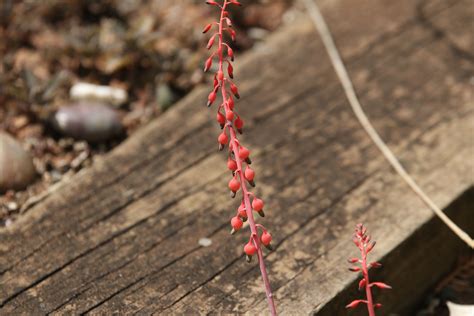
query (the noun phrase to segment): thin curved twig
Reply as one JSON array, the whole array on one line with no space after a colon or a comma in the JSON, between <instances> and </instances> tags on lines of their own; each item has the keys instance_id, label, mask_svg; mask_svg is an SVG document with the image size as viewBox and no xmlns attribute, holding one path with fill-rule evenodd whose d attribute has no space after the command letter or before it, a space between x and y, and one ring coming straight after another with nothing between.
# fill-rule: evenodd
<instances>
[{"instance_id":1,"label":"thin curved twig","mask_svg":"<svg viewBox=\"0 0 474 316\"><path fill-rule=\"evenodd\" d=\"M319 9L314 0L302 0L308 12L315 27L319 33L335 70L354 113L362 126L375 144L399 175L433 212L462 240L471 248L474 248L474 240L448 217L423 191L405 169L393 153L381 138L370 122L363 110L354 89L353 85L335 44L329 29Z\"/></svg>"}]
</instances>

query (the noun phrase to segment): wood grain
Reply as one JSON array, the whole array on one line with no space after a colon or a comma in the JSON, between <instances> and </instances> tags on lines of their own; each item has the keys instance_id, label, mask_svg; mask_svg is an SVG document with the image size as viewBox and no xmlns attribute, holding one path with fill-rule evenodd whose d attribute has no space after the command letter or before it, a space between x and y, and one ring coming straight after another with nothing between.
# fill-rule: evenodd
<instances>
[{"instance_id":1,"label":"wood grain","mask_svg":"<svg viewBox=\"0 0 474 316\"><path fill-rule=\"evenodd\" d=\"M225 156L215 151L218 129L205 105L207 87L198 88L175 107L128 139L102 160L97 161L40 203L34 206L13 226L0 232L0 314L166 314L266 313L266 305L257 265L244 263L242 248L247 237L245 232L230 237L228 222L238 202L228 198ZM274 34L261 46L237 61L236 78L243 96L236 106L247 122L243 142L251 148L257 177L257 193L265 198L267 215L262 221L274 234L276 250L266 256L279 312L288 315L309 314L340 315L346 298L352 295L356 276L346 271L346 257L356 254L350 240L354 224L363 220L379 242L373 257L387 264L380 277L399 288L381 296L387 312L404 310L413 304L406 296L414 298L430 286L427 277L444 272L464 248L437 223L432 214L387 165L353 116L322 46L307 18L301 17ZM322 2L323 9L362 102L375 126L413 176L439 205L446 207L466 191L462 201L473 201L473 153L472 130L474 118L471 77L474 67L469 29L464 25L474 17L468 1L340 0ZM465 206L449 208L450 214L472 233L474 229L472 210ZM214 241L210 247L199 247L198 240L204 236ZM416 289L409 290L408 281L416 283ZM440 264L432 264L436 254Z\"/></svg>"}]
</instances>

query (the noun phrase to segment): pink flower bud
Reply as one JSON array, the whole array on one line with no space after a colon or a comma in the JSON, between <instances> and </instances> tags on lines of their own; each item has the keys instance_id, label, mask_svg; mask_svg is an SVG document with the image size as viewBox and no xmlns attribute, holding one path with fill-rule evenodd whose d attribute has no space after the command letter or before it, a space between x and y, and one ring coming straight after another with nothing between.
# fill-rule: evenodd
<instances>
[{"instance_id":1,"label":"pink flower bud","mask_svg":"<svg viewBox=\"0 0 474 316\"><path fill-rule=\"evenodd\" d=\"M208 105L208 107L212 105L212 104L215 100L217 96L216 92L214 91L213 91L209 94L208 99L207 107Z\"/></svg>"},{"instance_id":2,"label":"pink flower bud","mask_svg":"<svg viewBox=\"0 0 474 316\"><path fill-rule=\"evenodd\" d=\"M241 204L238 209L239 216L240 216L244 218L248 217L247 216L247 215L244 204Z\"/></svg>"},{"instance_id":3,"label":"pink flower bud","mask_svg":"<svg viewBox=\"0 0 474 316\"><path fill-rule=\"evenodd\" d=\"M222 132L218 137L218 142L222 145L223 145L227 144L228 140L228 138L226 134L224 133L226 132Z\"/></svg>"},{"instance_id":4,"label":"pink flower bud","mask_svg":"<svg viewBox=\"0 0 474 316\"><path fill-rule=\"evenodd\" d=\"M258 212L262 210L264 206L264 202L261 199L255 198L254 199L252 202L252 206L253 210L257 211Z\"/></svg>"},{"instance_id":5,"label":"pink flower bud","mask_svg":"<svg viewBox=\"0 0 474 316\"><path fill-rule=\"evenodd\" d=\"M253 181L255 176L255 173L253 169L252 169L248 166L247 166L245 171L244 173L244 177L249 181Z\"/></svg>"},{"instance_id":6,"label":"pink flower bud","mask_svg":"<svg viewBox=\"0 0 474 316\"><path fill-rule=\"evenodd\" d=\"M228 169L232 171L235 171L237 169L237 165L236 161L235 161L230 158L228 158L227 165Z\"/></svg>"},{"instance_id":7,"label":"pink flower bud","mask_svg":"<svg viewBox=\"0 0 474 316\"><path fill-rule=\"evenodd\" d=\"M217 73L217 78L219 82L222 82L224 79L224 74L223 72L219 70Z\"/></svg>"},{"instance_id":8,"label":"pink flower bud","mask_svg":"<svg viewBox=\"0 0 474 316\"><path fill-rule=\"evenodd\" d=\"M236 216L231 219L231 225L235 231L237 231L241 229L243 225L243 221L238 217Z\"/></svg>"},{"instance_id":9,"label":"pink flower bud","mask_svg":"<svg viewBox=\"0 0 474 316\"><path fill-rule=\"evenodd\" d=\"M369 285L372 286L370 287L375 286L381 289L392 289L392 287L382 282L373 282Z\"/></svg>"},{"instance_id":10,"label":"pink flower bud","mask_svg":"<svg viewBox=\"0 0 474 316\"><path fill-rule=\"evenodd\" d=\"M230 33L232 41L234 41L235 43L236 37L236 33L233 29L227 28L227 31Z\"/></svg>"},{"instance_id":11,"label":"pink flower bud","mask_svg":"<svg viewBox=\"0 0 474 316\"><path fill-rule=\"evenodd\" d=\"M227 70L230 78L234 78L233 73L233 68L231 64L229 63L228 62L228 66Z\"/></svg>"},{"instance_id":12,"label":"pink flower bud","mask_svg":"<svg viewBox=\"0 0 474 316\"><path fill-rule=\"evenodd\" d=\"M351 304L346 305L346 308L355 308L361 303L365 303L365 301L363 300L355 300L350 303Z\"/></svg>"},{"instance_id":13,"label":"pink flower bud","mask_svg":"<svg viewBox=\"0 0 474 316\"><path fill-rule=\"evenodd\" d=\"M239 151L239 158L240 158L244 160L249 156L250 152L248 149L243 146L242 146Z\"/></svg>"},{"instance_id":14,"label":"pink flower bud","mask_svg":"<svg viewBox=\"0 0 474 316\"><path fill-rule=\"evenodd\" d=\"M371 244L370 243L368 247L367 245L366 252L368 253L373 249L376 243L374 240Z\"/></svg>"},{"instance_id":15,"label":"pink flower bud","mask_svg":"<svg viewBox=\"0 0 474 316\"><path fill-rule=\"evenodd\" d=\"M210 68L212 65L213 60L212 56L208 58L205 63L204 72L207 72Z\"/></svg>"},{"instance_id":16,"label":"pink flower bud","mask_svg":"<svg viewBox=\"0 0 474 316\"><path fill-rule=\"evenodd\" d=\"M211 29L212 25L213 24L207 24L203 30L202 33L206 33Z\"/></svg>"},{"instance_id":17,"label":"pink flower bud","mask_svg":"<svg viewBox=\"0 0 474 316\"><path fill-rule=\"evenodd\" d=\"M257 250L256 248L250 240L244 247L244 252L249 256L251 256L255 254Z\"/></svg>"},{"instance_id":18,"label":"pink flower bud","mask_svg":"<svg viewBox=\"0 0 474 316\"><path fill-rule=\"evenodd\" d=\"M242 129L244 124L243 120L239 117L238 116L234 123L234 126L239 130L241 130Z\"/></svg>"},{"instance_id":19,"label":"pink flower bud","mask_svg":"<svg viewBox=\"0 0 474 316\"><path fill-rule=\"evenodd\" d=\"M372 268L372 267L374 268L378 268L382 267L382 264L378 262L374 262L370 263L369 267Z\"/></svg>"},{"instance_id":20,"label":"pink flower bud","mask_svg":"<svg viewBox=\"0 0 474 316\"><path fill-rule=\"evenodd\" d=\"M360 290L365 287L366 283L365 277L364 279L361 279L358 286L359 290Z\"/></svg>"},{"instance_id":21,"label":"pink flower bud","mask_svg":"<svg viewBox=\"0 0 474 316\"><path fill-rule=\"evenodd\" d=\"M213 45L215 41L215 36L212 36L209 40L207 45L207 49L210 49Z\"/></svg>"},{"instance_id":22,"label":"pink flower bud","mask_svg":"<svg viewBox=\"0 0 474 316\"><path fill-rule=\"evenodd\" d=\"M261 235L261 240L262 244L266 245L265 246L269 245L272 240L272 238L271 234L267 232L263 232L262 237Z\"/></svg>"},{"instance_id":23,"label":"pink flower bud","mask_svg":"<svg viewBox=\"0 0 474 316\"><path fill-rule=\"evenodd\" d=\"M230 86L230 87L232 94L234 94L237 99L241 98L240 97L237 86L235 84L231 83Z\"/></svg>"},{"instance_id":24,"label":"pink flower bud","mask_svg":"<svg viewBox=\"0 0 474 316\"><path fill-rule=\"evenodd\" d=\"M228 185L229 189L233 192L237 192L240 188L240 183L235 177L230 180Z\"/></svg>"}]
</instances>

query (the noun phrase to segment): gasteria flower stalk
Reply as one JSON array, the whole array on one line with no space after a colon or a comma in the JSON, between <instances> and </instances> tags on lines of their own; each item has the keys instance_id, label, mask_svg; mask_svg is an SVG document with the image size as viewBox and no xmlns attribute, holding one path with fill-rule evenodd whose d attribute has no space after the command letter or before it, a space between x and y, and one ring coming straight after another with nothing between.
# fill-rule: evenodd
<instances>
[{"instance_id":1,"label":"gasteria flower stalk","mask_svg":"<svg viewBox=\"0 0 474 316\"><path fill-rule=\"evenodd\" d=\"M256 253L258 259L261 273L271 314L276 316L276 310L267 272L263 258L262 245L271 250L271 235L264 226L255 223L253 211L257 212L260 216L264 216L264 202L247 189L247 184L254 187L255 172L251 168L250 151L239 142L236 131L242 134L244 123L242 119L235 110L234 97L240 99L238 88L233 81L233 69L234 53L230 45L224 42L224 33L228 34L234 42L236 38L236 33L232 26L232 22L227 10L230 5L241 5L237 0L223 0L219 2L209 0L205 3L220 8L220 18L218 22L214 22L205 26L203 33L216 29L208 41L207 48L212 49L217 41L217 47L206 61L204 69L205 73L211 69L214 60L218 59L218 68L214 75L213 90L209 93L207 104L208 108L215 103L219 89L221 93L222 101L218 107L216 119L222 130L217 140L220 151L228 144L228 158L227 167L233 173L228 185L233 199L238 191L242 192L241 202L234 217L231 219L232 235L243 227L243 222L248 221L250 229L250 237L243 250L249 263ZM223 68L226 64L226 68L227 76Z\"/></svg>"},{"instance_id":2,"label":"gasteria flower stalk","mask_svg":"<svg viewBox=\"0 0 474 316\"><path fill-rule=\"evenodd\" d=\"M362 225L364 224L357 224L354 236L353 237L353 241L360 251L361 258L350 258L348 261L353 264L358 264L361 266L353 266L349 268L350 271L355 272L362 272L362 278L359 283L359 290L365 288L366 294L366 300L358 299L353 301L345 307L350 308L354 308L361 304L366 304L368 310L369 316L375 316L375 308L379 308L383 305L379 303L374 304L371 288L375 286L381 289L391 289L390 285L380 282L370 282L368 272L371 267L378 268L382 266L379 262L373 262L367 265L367 257L375 245L375 241L371 242L371 236L367 234L367 228Z\"/></svg>"}]
</instances>

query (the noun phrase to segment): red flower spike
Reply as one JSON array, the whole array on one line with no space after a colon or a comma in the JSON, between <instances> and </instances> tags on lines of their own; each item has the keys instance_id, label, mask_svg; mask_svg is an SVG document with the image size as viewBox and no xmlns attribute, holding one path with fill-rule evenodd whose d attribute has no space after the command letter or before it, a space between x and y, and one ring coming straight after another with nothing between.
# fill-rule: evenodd
<instances>
[{"instance_id":1,"label":"red flower spike","mask_svg":"<svg viewBox=\"0 0 474 316\"><path fill-rule=\"evenodd\" d=\"M255 198L254 199L252 202L252 206L253 210L257 211L258 212L262 210L263 210L264 204L264 203L261 199Z\"/></svg>"},{"instance_id":2,"label":"red flower spike","mask_svg":"<svg viewBox=\"0 0 474 316\"><path fill-rule=\"evenodd\" d=\"M247 212L246 214L245 206L242 204L241 204L238 209L238 212L240 217L245 218L247 217Z\"/></svg>"},{"instance_id":3,"label":"red flower spike","mask_svg":"<svg viewBox=\"0 0 474 316\"><path fill-rule=\"evenodd\" d=\"M227 28L227 30L230 34L232 41L234 41L235 43L236 37L236 33L233 29Z\"/></svg>"},{"instance_id":4,"label":"red flower spike","mask_svg":"<svg viewBox=\"0 0 474 316\"><path fill-rule=\"evenodd\" d=\"M235 197L238 190L242 192L241 204L231 221L233 233L243 228L243 222L247 221L250 232L250 239L244 248L247 261L250 262L252 256L256 254L259 261L259 266L271 315L275 316L277 314L262 251L263 246L271 250L271 235L261 226L263 230L260 236L259 225L255 223L255 218L252 208L252 204L260 216L264 216L263 209L263 201L255 198L251 200L252 195L248 190L248 184L254 186L254 171L247 166L251 163L249 150L242 145L237 137L237 131L242 134L243 121L234 111L234 97L240 97L237 87L231 80L234 76L234 50L225 42L226 38L224 33L228 32L232 40L236 40L236 33L233 28L228 9L230 5L242 5L236 0L208 0L207 4L220 8L220 17L218 21L205 26L203 32L208 33L214 29L214 24L218 28L217 32L210 35L207 47L214 50L204 64L204 70L209 71L213 66L214 56L218 65L213 78L213 89L208 98L208 107L215 102L217 92L221 93L222 101L217 111L216 120L224 131L217 137L221 150L227 143L229 151L227 166L233 175L228 184L231 193L231 197ZM227 62L227 70L223 69Z\"/></svg>"},{"instance_id":5,"label":"red flower spike","mask_svg":"<svg viewBox=\"0 0 474 316\"><path fill-rule=\"evenodd\" d=\"M212 25L213 24L210 24L206 25L202 32L202 33L206 33L211 29Z\"/></svg>"},{"instance_id":6,"label":"red flower spike","mask_svg":"<svg viewBox=\"0 0 474 316\"><path fill-rule=\"evenodd\" d=\"M231 83L230 82L230 87L231 91L238 100L240 97L237 86L235 84Z\"/></svg>"},{"instance_id":7,"label":"red flower spike","mask_svg":"<svg viewBox=\"0 0 474 316\"><path fill-rule=\"evenodd\" d=\"M372 292L371 288L374 286L383 289L391 289L390 286L382 282L370 282L368 272L370 267L377 267L382 266L377 262L373 262L367 265L367 259L368 253L375 247L375 242L370 242L370 235L367 234L367 229L361 224L357 224L353 240L354 244L358 247L361 255L361 259L355 258L348 259L352 263L360 262L361 267L352 267L348 269L355 272L361 271L363 277L359 283L359 290L365 287L366 296L367 300L356 300L347 305L348 308L354 308L362 302L366 303L369 316L375 316L375 309L382 306L379 304L374 304Z\"/></svg>"},{"instance_id":8,"label":"red flower spike","mask_svg":"<svg viewBox=\"0 0 474 316\"><path fill-rule=\"evenodd\" d=\"M270 244L272 240L272 238L271 234L267 232L263 232L262 236L261 237L261 242L266 246Z\"/></svg>"},{"instance_id":9,"label":"red flower spike","mask_svg":"<svg viewBox=\"0 0 474 316\"><path fill-rule=\"evenodd\" d=\"M226 114L226 118L228 121L232 121L234 117L234 112L229 110L229 112L228 110Z\"/></svg>"},{"instance_id":10,"label":"red flower spike","mask_svg":"<svg viewBox=\"0 0 474 316\"><path fill-rule=\"evenodd\" d=\"M238 116L234 123L234 126L239 130L240 134L243 127L244 123L242 119L239 117Z\"/></svg>"},{"instance_id":11,"label":"red flower spike","mask_svg":"<svg viewBox=\"0 0 474 316\"><path fill-rule=\"evenodd\" d=\"M257 250L256 248L250 240L245 246L244 249L244 253L245 251L246 255L251 256L255 254Z\"/></svg>"},{"instance_id":12,"label":"red flower spike","mask_svg":"<svg viewBox=\"0 0 474 316\"><path fill-rule=\"evenodd\" d=\"M245 160L250 155L250 151L246 148L242 146L239 151L239 158Z\"/></svg>"},{"instance_id":13,"label":"red flower spike","mask_svg":"<svg viewBox=\"0 0 474 316\"><path fill-rule=\"evenodd\" d=\"M366 302L363 300L355 300L350 303L351 304L346 305L346 308L352 308L350 309L356 308L359 304L364 303Z\"/></svg>"}]
</instances>

